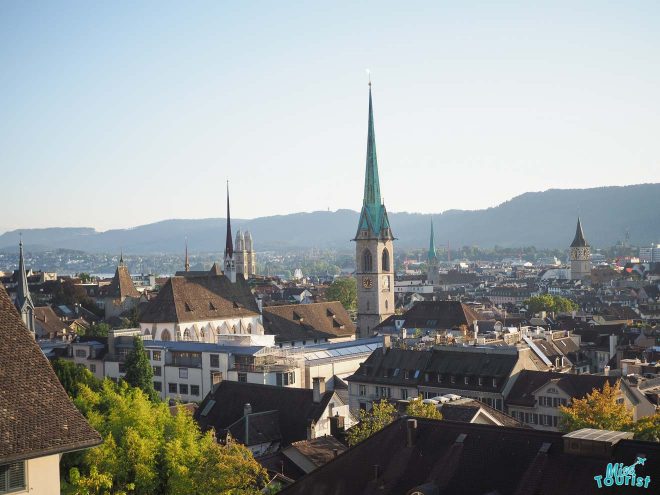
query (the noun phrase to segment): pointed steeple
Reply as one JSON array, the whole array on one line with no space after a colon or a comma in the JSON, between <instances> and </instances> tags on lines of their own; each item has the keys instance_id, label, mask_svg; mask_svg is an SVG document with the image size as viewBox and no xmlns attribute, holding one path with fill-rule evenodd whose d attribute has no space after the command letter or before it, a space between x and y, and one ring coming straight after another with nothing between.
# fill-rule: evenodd
<instances>
[{"instance_id":1,"label":"pointed steeple","mask_svg":"<svg viewBox=\"0 0 660 495\"><path fill-rule=\"evenodd\" d=\"M432 218L431 221L431 226L430 241L428 255L428 260L429 262L438 260L437 259L437 254L434 237L434 228Z\"/></svg>"},{"instance_id":2,"label":"pointed steeple","mask_svg":"<svg viewBox=\"0 0 660 495\"><path fill-rule=\"evenodd\" d=\"M188 244L187 239L186 237L185 244L185 261L184 268L185 272L189 272L190 270L190 266L188 254Z\"/></svg>"},{"instance_id":3,"label":"pointed steeple","mask_svg":"<svg viewBox=\"0 0 660 495\"><path fill-rule=\"evenodd\" d=\"M120 255L119 266L124 266L123 254L123 250L124 249L120 250Z\"/></svg>"},{"instance_id":4,"label":"pointed steeple","mask_svg":"<svg viewBox=\"0 0 660 495\"><path fill-rule=\"evenodd\" d=\"M393 238L390 227L388 216L381 196L375 139L372 95L371 88L371 82L369 82L369 103L367 148L363 202L362 210L358 227L355 239L362 238L366 235L369 238Z\"/></svg>"},{"instance_id":5,"label":"pointed steeple","mask_svg":"<svg viewBox=\"0 0 660 495\"><path fill-rule=\"evenodd\" d=\"M229 257L229 258L233 257L233 244L231 227L230 212L230 206L228 184L227 180L227 204L226 233L226 237L225 258Z\"/></svg>"},{"instance_id":6,"label":"pointed steeple","mask_svg":"<svg viewBox=\"0 0 660 495\"><path fill-rule=\"evenodd\" d=\"M18 282L15 303L16 307L20 314L25 324L30 331L34 333L35 331L34 318L34 304L30 295L24 258L22 236L19 242L19 255L18 278Z\"/></svg>"},{"instance_id":7,"label":"pointed steeple","mask_svg":"<svg viewBox=\"0 0 660 495\"><path fill-rule=\"evenodd\" d=\"M582 227L580 218L578 217L575 237L570 247L588 247L589 245L585 239Z\"/></svg>"},{"instance_id":8,"label":"pointed steeple","mask_svg":"<svg viewBox=\"0 0 660 495\"><path fill-rule=\"evenodd\" d=\"M368 126L368 133L365 180L363 204L369 206L381 206L381 199L375 138L371 84L369 81L369 103Z\"/></svg>"},{"instance_id":9,"label":"pointed steeple","mask_svg":"<svg viewBox=\"0 0 660 495\"><path fill-rule=\"evenodd\" d=\"M224 274L232 283L236 283L236 264L234 258L234 251L232 241L232 236L230 214L230 204L229 199L228 180L227 183L227 215L226 224L227 228L226 235L226 244L224 256Z\"/></svg>"}]
</instances>

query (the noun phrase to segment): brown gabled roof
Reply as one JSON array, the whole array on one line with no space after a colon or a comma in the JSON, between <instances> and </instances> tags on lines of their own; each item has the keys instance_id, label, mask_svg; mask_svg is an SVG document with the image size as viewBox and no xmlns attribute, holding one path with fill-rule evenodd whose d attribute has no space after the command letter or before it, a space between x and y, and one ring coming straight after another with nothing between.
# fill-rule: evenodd
<instances>
[{"instance_id":1,"label":"brown gabled roof","mask_svg":"<svg viewBox=\"0 0 660 495\"><path fill-rule=\"evenodd\" d=\"M61 385L50 365L20 318L4 288L0 286L0 464L87 448L100 444L102 439L75 407Z\"/></svg>"},{"instance_id":2,"label":"brown gabled roof","mask_svg":"<svg viewBox=\"0 0 660 495\"><path fill-rule=\"evenodd\" d=\"M439 330L444 330L456 328L462 325L472 326L475 320L482 319L480 315L470 307L458 301L423 301L415 303L413 307L405 313L404 317L405 321L404 326L407 328L431 328Z\"/></svg>"},{"instance_id":3,"label":"brown gabled roof","mask_svg":"<svg viewBox=\"0 0 660 495\"><path fill-rule=\"evenodd\" d=\"M69 332L70 328L61 320L50 306L35 307L35 321L37 337L54 335L52 336L60 336Z\"/></svg>"},{"instance_id":4,"label":"brown gabled roof","mask_svg":"<svg viewBox=\"0 0 660 495\"><path fill-rule=\"evenodd\" d=\"M209 275L205 277L171 277L161 289L156 297L149 302L140 318L141 322L149 323L168 322L191 322L224 318L257 316L259 312L256 302L246 281L239 276L234 284L226 276Z\"/></svg>"},{"instance_id":5,"label":"brown gabled roof","mask_svg":"<svg viewBox=\"0 0 660 495\"><path fill-rule=\"evenodd\" d=\"M506 404L533 407L536 402L534 394L537 390L549 382L554 381L558 387L573 398L582 398L593 391L593 388L602 389L607 381L612 385L616 384L617 378L597 375L575 374L527 370L522 370L518 376L506 399Z\"/></svg>"},{"instance_id":6,"label":"brown gabled roof","mask_svg":"<svg viewBox=\"0 0 660 495\"><path fill-rule=\"evenodd\" d=\"M613 446L611 453L599 456L589 453L577 455L565 451L563 433L527 429L416 418L416 428L409 433L408 418L401 418L280 491L280 495L357 495L368 494L399 495L413 493L457 494L464 495L507 494L561 495L569 494L598 495L608 492L594 481L594 475L605 475L607 464L619 462L630 465L642 454L646 459L645 464L636 466L638 479L650 475L653 484L660 469L660 443L631 440L621 440ZM646 490L630 486L621 486L609 492L620 494L642 493ZM375 469L378 465L378 479L374 481Z\"/></svg>"},{"instance_id":7,"label":"brown gabled roof","mask_svg":"<svg viewBox=\"0 0 660 495\"><path fill-rule=\"evenodd\" d=\"M318 422L330 401L336 395L331 391L327 391L321 396L321 401L317 403L313 401L313 389L292 388L258 384L236 382L224 380L210 393L206 397L195 414L195 418L203 430L215 429L216 433L227 429L243 417L245 404L250 404L254 414L278 409L279 428L283 445L288 445L295 441L307 439L307 427L313 422Z\"/></svg>"},{"instance_id":8,"label":"brown gabled roof","mask_svg":"<svg viewBox=\"0 0 660 495\"><path fill-rule=\"evenodd\" d=\"M356 331L355 327L348 314L339 301L307 304L272 306L263 309L263 321L265 332L276 336L276 342L284 342L322 338L337 338L354 336Z\"/></svg>"},{"instance_id":9,"label":"brown gabled roof","mask_svg":"<svg viewBox=\"0 0 660 495\"><path fill-rule=\"evenodd\" d=\"M140 292L136 289L127 267L121 263L117 268L114 276L111 282L108 286L103 288L102 292L105 297L111 297L119 299L123 299L127 297L140 297Z\"/></svg>"}]
</instances>

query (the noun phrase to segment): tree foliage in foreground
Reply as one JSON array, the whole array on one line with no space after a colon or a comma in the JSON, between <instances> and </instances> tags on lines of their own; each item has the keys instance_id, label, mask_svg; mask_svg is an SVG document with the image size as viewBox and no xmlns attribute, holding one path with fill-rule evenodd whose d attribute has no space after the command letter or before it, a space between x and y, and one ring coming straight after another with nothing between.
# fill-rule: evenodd
<instances>
[{"instance_id":1,"label":"tree foliage in foreground","mask_svg":"<svg viewBox=\"0 0 660 495\"><path fill-rule=\"evenodd\" d=\"M97 378L84 366L65 359L57 359L52 362L52 366L60 382L70 397L76 397L78 393L80 385L84 385L94 390L100 390L102 381Z\"/></svg>"},{"instance_id":2,"label":"tree foliage in foreground","mask_svg":"<svg viewBox=\"0 0 660 495\"><path fill-rule=\"evenodd\" d=\"M347 438L350 446L353 446L369 437L389 424L393 422L396 417L396 407L385 400L373 403L373 407L370 411L362 410L359 411L359 423L348 430Z\"/></svg>"},{"instance_id":3,"label":"tree foliage in foreground","mask_svg":"<svg viewBox=\"0 0 660 495\"><path fill-rule=\"evenodd\" d=\"M247 448L237 444L220 445L215 442L212 432L202 434L190 414L183 410L173 416L164 402L151 402L144 392L125 383L118 385L106 380L98 392L82 384L75 403L104 440L103 444L87 451L64 455L62 467L67 475L63 481L63 493L70 495L104 495L137 494L189 495L249 494L258 493L266 480L266 474Z\"/></svg>"},{"instance_id":4,"label":"tree foliage in foreground","mask_svg":"<svg viewBox=\"0 0 660 495\"><path fill-rule=\"evenodd\" d=\"M406 414L410 416L432 419L442 419L442 414L438 410L436 405L432 403L424 403L422 397L420 396L411 400L410 401L406 409Z\"/></svg>"},{"instance_id":5,"label":"tree foliage in foreground","mask_svg":"<svg viewBox=\"0 0 660 495\"><path fill-rule=\"evenodd\" d=\"M633 421L632 415L623 403L618 403L617 399L620 394L620 385L618 381L614 386L610 386L609 382L606 382L602 390L595 389L581 399L573 399L571 406L560 406L560 425L561 429L568 432L584 428L591 428L607 430L622 431L630 429Z\"/></svg>"}]
</instances>

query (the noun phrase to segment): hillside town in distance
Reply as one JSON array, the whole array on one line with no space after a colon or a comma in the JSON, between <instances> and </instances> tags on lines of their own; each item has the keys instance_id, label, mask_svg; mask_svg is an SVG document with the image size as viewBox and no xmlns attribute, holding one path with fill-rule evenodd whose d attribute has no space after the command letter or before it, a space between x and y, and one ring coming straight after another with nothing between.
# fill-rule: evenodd
<instances>
[{"instance_id":1,"label":"hillside town in distance","mask_svg":"<svg viewBox=\"0 0 660 495\"><path fill-rule=\"evenodd\" d=\"M0 414L0 494L32 488L38 493L60 493L60 455L69 452L129 447L106 430L89 404L120 402L122 384L140 388L154 401L166 404L172 417L185 416L219 446L242 445L260 474L242 493L322 494L341 493L432 494L492 494L601 493L600 488L615 486L618 493L635 493L638 488L658 489L660 470L660 245L638 247L635 254L613 259L595 256L589 241L589 224L578 218L555 236L565 237L567 259L452 260L437 250L433 225L429 225L425 259L409 260L396 256L396 240L380 190L370 82L367 151L361 214L352 237L355 249L352 270L310 277L299 269L286 278L263 273L258 236L232 228L230 185L226 193L226 239L222 256L209 266L192 266L186 245L177 270L169 276L131 272L123 252L116 256L113 276L63 275L28 263L30 246L16 239L17 266L0 274L1 376L11 376L15 387L2 389L2 407L18 411L10 419ZM64 474L67 486L82 487L82 479L97 479L110 494L119 486L95 467L88 473L66 460L78 475ZM88 405L79 412L65 392ZM119 384L119 391L97 384L104 380ZM77 390L72 382L82 375L87 385ZM51 364L65 387L58 386Z\"/></svg>"}]
</instances>

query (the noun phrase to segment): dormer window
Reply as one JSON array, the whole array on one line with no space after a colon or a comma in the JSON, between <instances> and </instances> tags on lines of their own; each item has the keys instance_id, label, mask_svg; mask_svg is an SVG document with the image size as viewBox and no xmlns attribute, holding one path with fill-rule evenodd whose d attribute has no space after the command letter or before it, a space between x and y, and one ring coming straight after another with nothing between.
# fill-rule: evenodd
<instances>
[{"instance_id":1,"label":"dormer window","mask_svg":"<svg viewBox=\"0 0 660 495\"><path fill-rule=\"evenodd\" d=\"M464 378L464 384L467 385L469 384L469 378L470 377L466 376Z\"/></svg>"},{"instance_id":2,"label":"dormer window","mask_svg":"<svg viewBox=\"0 0 660 495\"><path fill-rule=\"evenodd\" d=\"M409 378L409 372L408 370L404 370L403 378L406 380L410 379Z\"/></svg>"},{"instance_id":3,"label":"dormer window","mask_svg":"<svg viewBox=\"0 0 660 495\"><path fill-rule=\"evenodd\" d=\"M483 386L483 379L482 377L478 377L478 384L479 386Z\"/></svg>"},{"instance_id":4,"label":"dormer window","mask_svg":"<svg viewBox=\"0 0 660 495\"><path fill-rule=\"evenodd\" d=\"M497 379L495 378L493 378L492 382L492 386L495 387L497 387Z\"/></svg>"},{"instance_id":5,"label":"dormer window","mask_svg":"<svg viewBox=\"0 0 660 495\"><path fill-rule=\"evenodd\" d=\"M450 383L455 384L455 376L451 375L450 378Z\"/></svg>"},{"instance_id":6,"label":"dormer window","mask_svg":"<svg viewBox=\"0 0 660 495\"><path fill-rule=\"evenodd\" d=\"M216 308L211 301L210 303L209 301L209 310L214 311L216 310Z\"/></svg>"}]
</instances>

